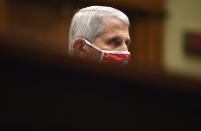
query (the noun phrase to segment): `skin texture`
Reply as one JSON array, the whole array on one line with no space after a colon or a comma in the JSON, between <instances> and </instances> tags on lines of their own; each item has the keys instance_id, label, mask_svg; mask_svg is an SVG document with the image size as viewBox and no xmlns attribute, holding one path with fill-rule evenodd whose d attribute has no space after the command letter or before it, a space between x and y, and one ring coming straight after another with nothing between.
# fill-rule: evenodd
<instances>
[{"instance_id":1,"label":"skin texture","mask_svg":"<svg viewBox=\"0 0 201 131\"><path fill-rule=\"evenodd\" d=\"M102 20L103 25L104 29L104 33L96 37L94 44L93 42L92 44L102 50L115 51L128 51L128 46L130 42L129 30L127 25L122 21L115 17L104 17ZM101 52L86 44L85 41L82 40L82 38L76 38L74 41L73 48L74 46L75 55L81 57L81 58L85 58L97 61L99 60L101 53Z\"/></svg>"}]
</instances>

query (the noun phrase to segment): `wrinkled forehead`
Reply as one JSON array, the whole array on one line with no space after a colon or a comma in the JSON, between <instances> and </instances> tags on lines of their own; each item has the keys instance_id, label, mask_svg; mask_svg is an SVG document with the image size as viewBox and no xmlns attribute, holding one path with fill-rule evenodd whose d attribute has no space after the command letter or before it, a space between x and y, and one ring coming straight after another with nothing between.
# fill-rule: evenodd
<instances>
[{"instance_id":1,"label":"wrinkled forehead","mask_svg":"<svg viewBox=\"0 0 201 131\"><path fill-rule=\"evenodd\" d=\"M124 22L119 19L115 17L105 17L102 21L103 29L104 29L103 33L98 36L97 38L106 40L107 41L111 39L113 40L117 40L130 41L129 29L128 25L124 23Z\"/></svg>"},{"instance_id":2,"label":"wrinkled forehead","mask_svg":"<svg viewBox=\"0 0 201 131\"><path fill-rule=\"evenodd\" d=\"M129 28L129 27L125 22L118 18L114 16L106 16L101 19L101 23L104 29L104 32L117 31L128 32Z\"/></svg>"}]
</instances>

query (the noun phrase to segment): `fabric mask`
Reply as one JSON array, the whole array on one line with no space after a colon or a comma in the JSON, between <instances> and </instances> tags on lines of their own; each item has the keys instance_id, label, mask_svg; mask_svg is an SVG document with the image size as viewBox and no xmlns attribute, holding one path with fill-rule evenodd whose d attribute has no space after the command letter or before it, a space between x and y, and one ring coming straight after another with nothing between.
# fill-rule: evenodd
<instances>
[{"instance_id":1,"label":"fabric mask","mask_svg":"<svg viewBox=\"0 0 201 131\"><path fill-rule=\"evenodd\" d=\"M106 63L113 63L123 65L127 65L130 61L130 52L124 51L114 51L102 50L97 47L93 45L88 41L85 39L83 39L86 43L87 44L92 47L101 52L101 54L99 62Z\"/></svg>"}]
</instances>

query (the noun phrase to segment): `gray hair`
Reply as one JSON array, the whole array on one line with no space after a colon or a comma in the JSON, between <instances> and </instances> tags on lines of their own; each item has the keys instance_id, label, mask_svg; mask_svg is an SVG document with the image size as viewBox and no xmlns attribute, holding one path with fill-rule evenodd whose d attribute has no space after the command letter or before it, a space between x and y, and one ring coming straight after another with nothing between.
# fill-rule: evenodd
<instances>
[{"instance_id":1,"label":"gray hair","mask_svg":"<svg viewBox=\"0 0 201 131\"><path fill-rule=\"evenodd\" d=\"M82 38L86 39L90 42L92 43L95 42L96 37L101 34L104 33L104 28L102 24L101 23L102 18L106 16L112 16L116 17L121 20L129 27L130 23L128 17L122 12L118 10L111 7L103 6L91 6L79 10L73 17L71 22L69 34L69 54L72 54L74 49L73 48L73 43L76 38Z\"/></svg>"}]
</instances>

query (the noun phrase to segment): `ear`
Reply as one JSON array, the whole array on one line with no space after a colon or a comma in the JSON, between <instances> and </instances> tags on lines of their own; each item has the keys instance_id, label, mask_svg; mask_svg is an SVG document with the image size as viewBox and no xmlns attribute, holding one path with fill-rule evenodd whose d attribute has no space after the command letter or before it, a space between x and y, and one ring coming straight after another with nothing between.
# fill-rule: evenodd
<instances>
[{"instance_id":1,"label":"ear","mask_svg":"<svg viewBox=\"0 0 201 131\"><path fill-rule=\"evenodd\" d=\"M73 43L73 46L75 55L82 57L84 57L86 55L86 51L84 47L85 45L85 43L83 39L81 38L76 38Z\"/></svg>"}]
</instances>

